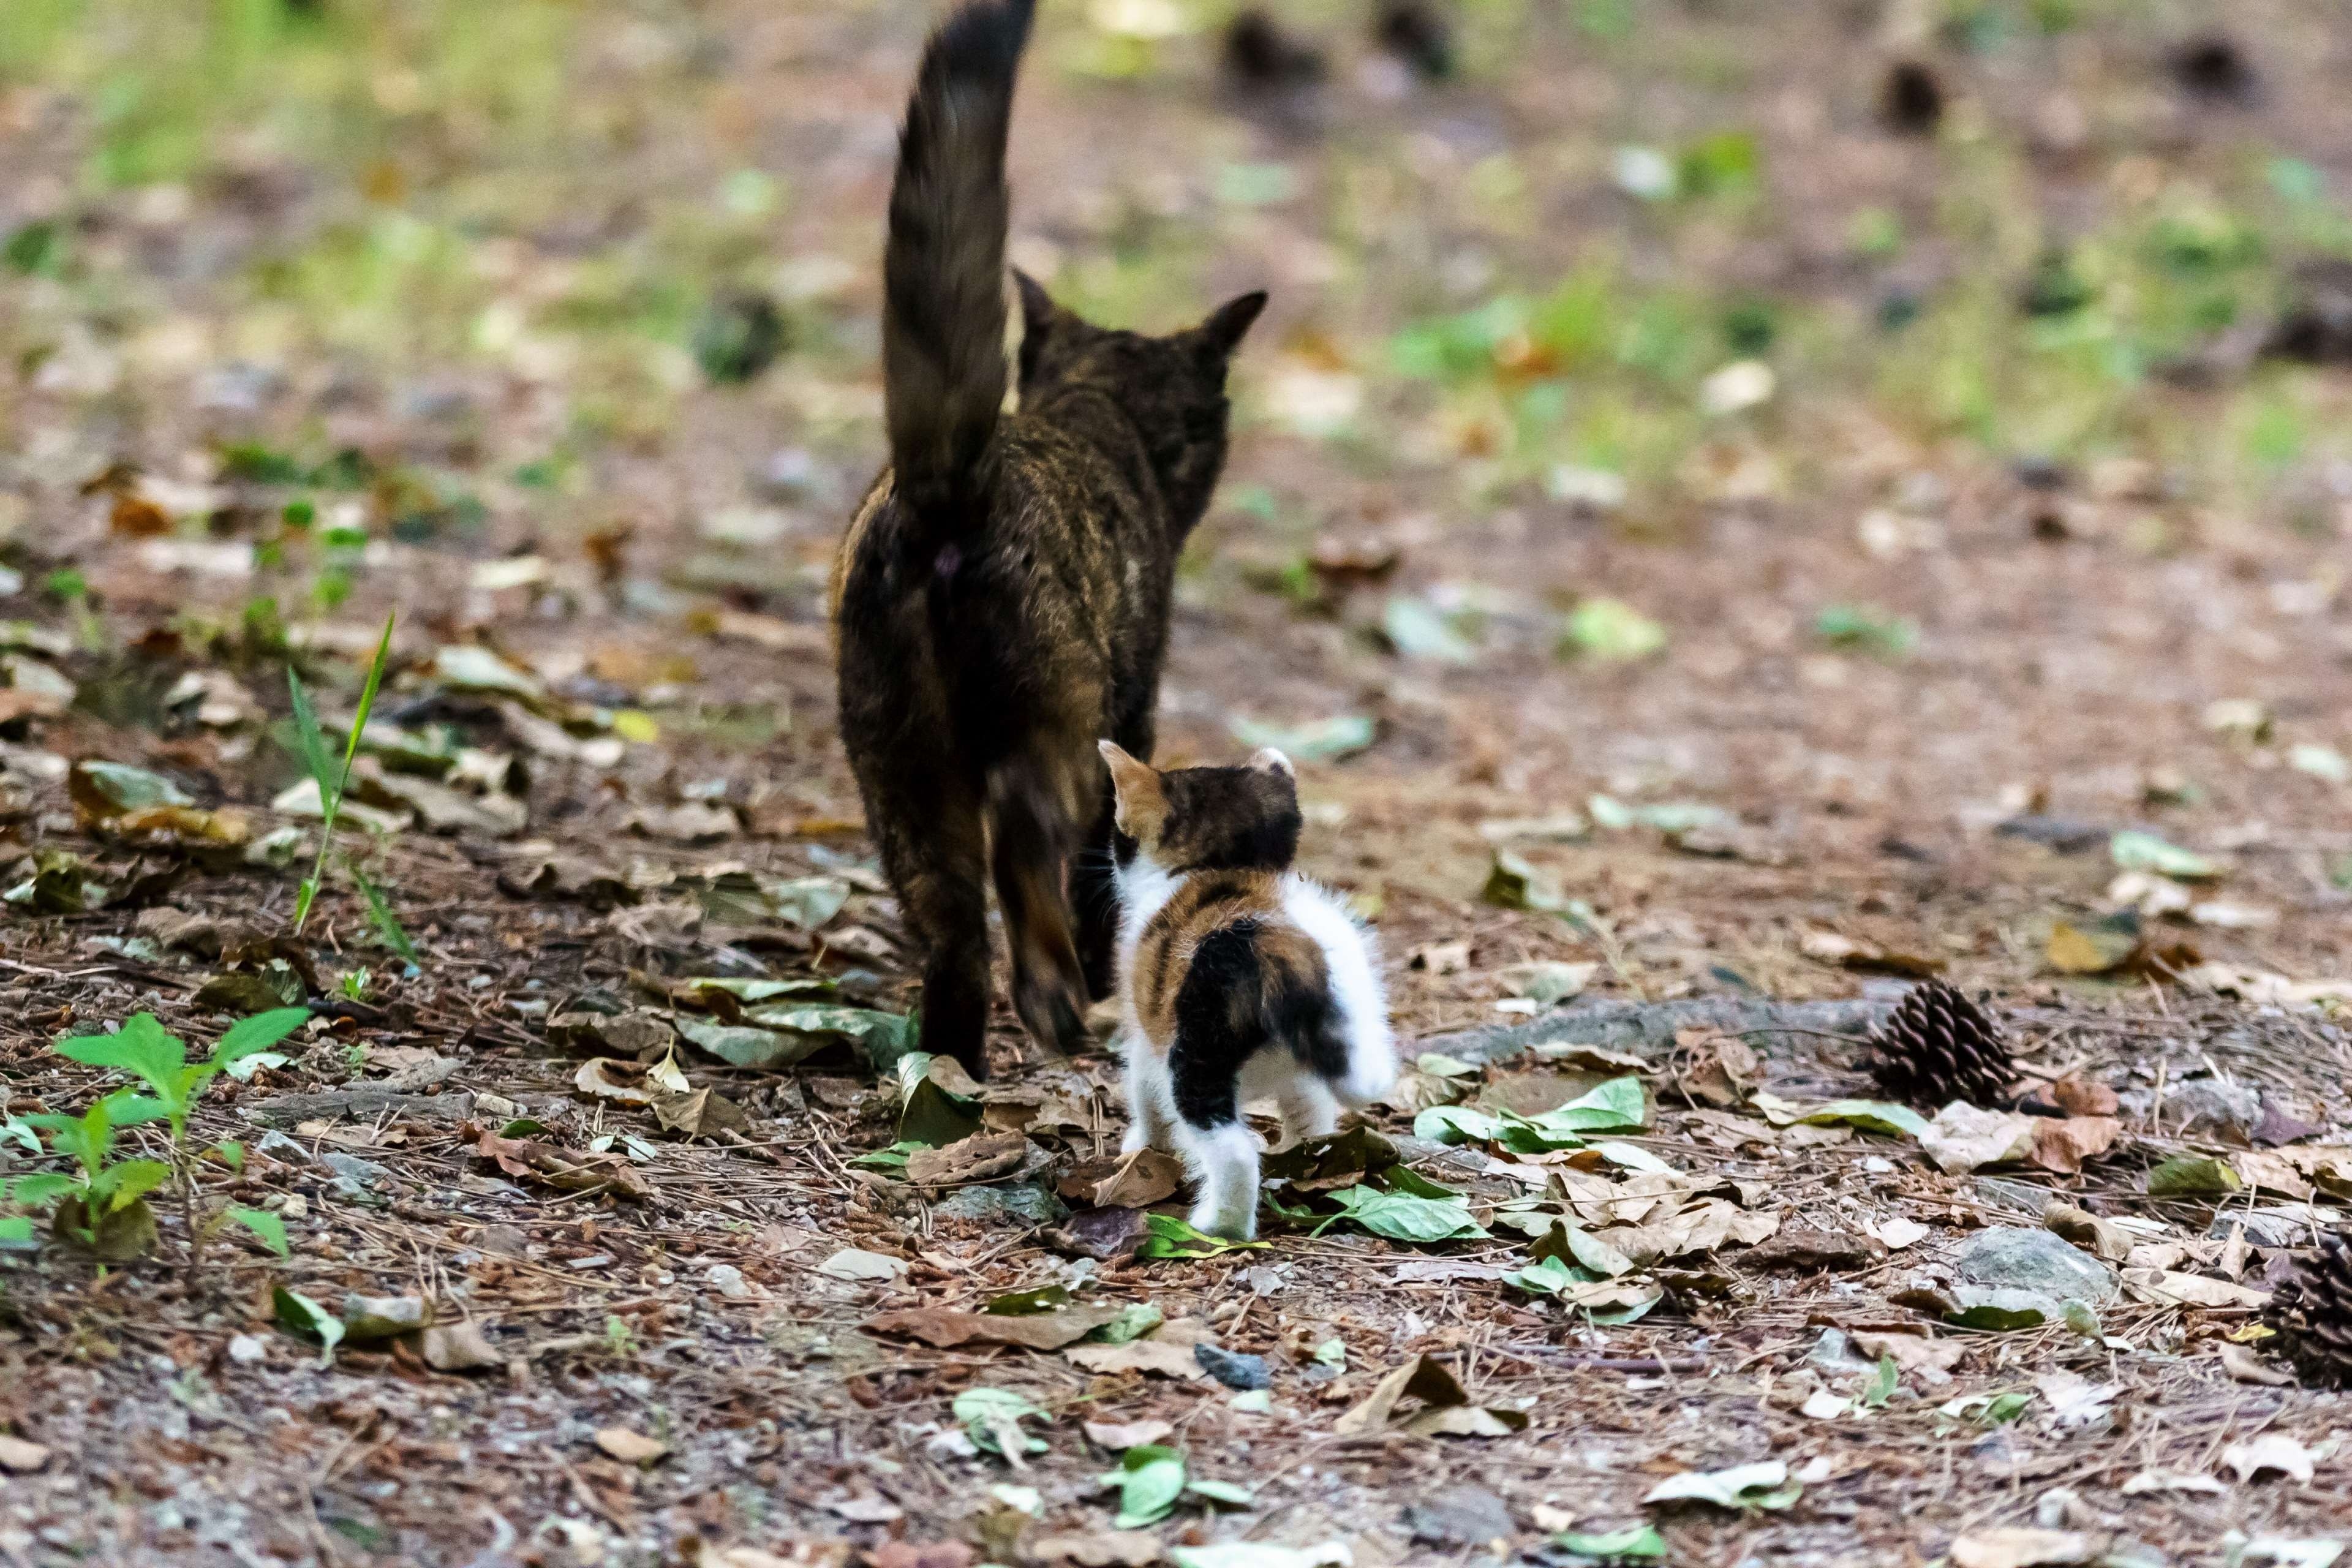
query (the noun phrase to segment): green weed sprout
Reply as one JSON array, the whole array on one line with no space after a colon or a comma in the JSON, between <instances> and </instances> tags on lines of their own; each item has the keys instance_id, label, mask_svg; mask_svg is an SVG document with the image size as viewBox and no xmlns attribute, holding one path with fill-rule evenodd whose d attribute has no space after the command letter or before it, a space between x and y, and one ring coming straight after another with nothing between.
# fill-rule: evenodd
<instances>
[{"instance_id":1,"label":"green weed sprout","mask_svg":"<svg viewBox=\"0 0 2352 1568\"><path fill-rule=\"evenodd\" d=\"M300 885L293 922L294 933L299 935L320 886L332 841L332 833L355 754L387 665L394 616L388 615L382 638L369 668L339 765L331 759L322 729L299 675L289 667L288 673L294 724L301 754L319 789L322 816L320 840L311 873Z\"/></svg>"}]
</instances>

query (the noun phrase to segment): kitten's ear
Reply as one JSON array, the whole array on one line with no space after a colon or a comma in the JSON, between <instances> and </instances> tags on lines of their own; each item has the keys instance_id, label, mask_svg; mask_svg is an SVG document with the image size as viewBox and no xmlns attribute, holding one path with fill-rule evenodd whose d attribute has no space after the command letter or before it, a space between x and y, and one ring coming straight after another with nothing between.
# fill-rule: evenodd
<instances>
[{"instance_id":1,"label":"kitten's ear","mask_svg":"<svg viewBox=\"0 0 2352 1568\"><path fill-rule=\"evenodd\" d=\"M1265 307L1268 298L1265 291L1257 290L1239 296L1222 306L1194 330L1194 336L1221 358L1231 355Z\"/></svg>"},{"instance_id":2,"label":"kitten's ear","mask_svg":"<svg viewBox=\"0 0 2352 1568\"><path fill-rule=\"evenodd\" d=\"M1115 821L1118 831L1144 845L1155 844L1167 816L1167 801L1159 773L1108 739L1098 742L1098 749L1110 772L1115 797Z\"/></svg>"},{"instance_id":3,"label":"kitten's ear","mask_svg":"<svg viewBox=\"0 0 2352 1568\"><path fill-rule=\"evenodd\" d=\"M1054 322L1060 313L1043 285L1017 267L1012 269L1022 308L1023 331L1019 350L1019 374L1021 384L1025 386L1034 380L1042 352L1053 333Z\"/></svg>"},{"instance_id":4,"label":"kitten's ear","mask_svg":"<svg viewBox=\"0 0 2352 1568\"><path fill-rule=\"evenodd\" d=\"M1247 765L1254 770L1276 773L1295 780L1296 774L1292 763L1283 752L1271 746L1261 750L1252 756Z\"/></svg>"}]
</instances>

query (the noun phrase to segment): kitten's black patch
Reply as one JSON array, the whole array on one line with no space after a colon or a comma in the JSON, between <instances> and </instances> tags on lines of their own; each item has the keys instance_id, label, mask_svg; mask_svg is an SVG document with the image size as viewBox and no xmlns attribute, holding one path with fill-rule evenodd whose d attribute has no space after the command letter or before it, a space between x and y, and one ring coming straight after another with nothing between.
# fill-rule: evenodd
<instances>
[{"instance_id":1,"label":"kitten's black patch","mask_svg":"<svg viewBox=\"0 0 2352 1568\"><path fill-rule=\"evenodd\" d=\"M1024 320L1018 414L1003 416L1003 258L1009 202L1003 175L1015 68L1029 31L1034 0L980 0L959 10L928 46L903 132L885 258L884 368L892 466L869 492L835 566L842 735L882 858L924 960L925 1044L982 1078L988 979L984 889L992 873L1013 952L1015 1003L1030 1033L1050 1050L1081 1048L1084 993L1108 993L1117 916L1107 889L1110 807L1096 740L1107 736L1148 759L1177 556L1207 506L1226 454L1226 363L1265 300L1245 294L1192 329L1160 338L1101 329L1057 308L1033 279L1018 278Z\"/></svg>"},{"instance_id":2,"label":"kitten's black patch","mask_svg":"<svg viewBox=\"0 0 2352 1568\"><path fill-rule=\"evenodd\" d=\"M1294 860L1302 823L1293 775L1253 767L1202 767L1173 770L1160 775L1168 812L1156 858L1171 873L1194 870L1286 869Z\"/></svg>"},{"instance_id":3,"label":"kitten's black patch","mask_svg":"<svg viewBox=\"0 0 2352 1568\"><path fill-rule=\"evenodd\" d=\"M1305 962L1294 941L1268 946L1266 927L1254 918L1244 918L1212 931L1194 949L1175 1007L1176 1033L1168 1058L1175 1110L1186 1123L1211 1130L1238 1120L1239 1077L1245 1062L1269 1047L1289 1048L1302 1067L1329 1079L1345 1076L1349 1049L1319 963Z\"/></svg>"}]
</instances>

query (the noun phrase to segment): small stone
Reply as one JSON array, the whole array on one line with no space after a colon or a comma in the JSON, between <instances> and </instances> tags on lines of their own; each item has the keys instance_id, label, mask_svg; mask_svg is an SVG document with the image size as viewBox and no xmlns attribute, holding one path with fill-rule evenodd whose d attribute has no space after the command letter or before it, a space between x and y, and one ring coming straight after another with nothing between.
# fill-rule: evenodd
<instances>
[{"instance_id":1,"label":"small stone","mask_svg":"<svg viewBox=\"0 0 2352 1568\"><path fill-rule=\"evenodd\" d=\"M50 1457L50 1450L47 1447L9 1436L0 1436L0 1468L15 1473L27 1473L39 1470L46 1466Z\"/></svg>"},{"instance_id":2,"label":"small stone","mask_svg":"<svg viewBox=\"0 0 2352 1568\"><path fill-rule=\"evenodd\" d=\"M1194 1346L1195 1359L1202 1369L1226 1386L1242 1391L1260 1390L1270 1387L1271 1378L1266 1361L1263 1356L1226 1351L1207 1342Z\"/></svg>"},{"instance_id":3,"label":"small stone","mask_svg":"<svg viewBox=\"0 0 2352 1568\"><path fill-rule=\"evenodd\" d=\"M1496 1495L1475 1485L1452 1488L1425 1500L1407 1505L1402 1517L1412 1542L1451 1551L1483 1551L1507 1543L1517 1535L1517 1527L1507 1505Z\"/></svg>"},{"instance_id":4,"label":"small stone","mask_svg":"<svg viewBox=\"0 0 2352 1568\"><path fill-rule=\"evenodd\" d=\"M232 1362L241 1365L254 1365L263 1362L267 1355L267 1342L260 1337L248 1334L238 1334L232 1337L226 1348L226 1353Z\"/></svg>"},{"instance_id":5,"label":"small stone","mask_svg":"<svg viewBox=\"0 0 2352 1568\"><path fill-rule=\"evenodd\" d=\"M347 1185L352 1191L363 1191L372 1188L388 1174L386 1167L342 1152L330 1152L320 1156L320 1163L336 1173L338 1190Z\"/></svg>"},{"instance_id":6,"label":"small stone","mask_svg":"<svg viewBox=\"0 0 2352 1568\"><path fill-rule=\"evenodd\" d=\"M519 1227L511 1225L495 1224L483 1228L476 1238L476 1244L482 1252L493 1256L519 1258L527 1258L530 1247L529 1237Z\"/></svg>"},{"instance_id":7,"label":"small stone","mask_svg":"<svg viewBox=\"0 0 2352 1568\"><path fill-rule=\"evenodd\" d=\"M1788 1227L1742 1255L1741 1262L1756 1269L1813 1272L1827 1270L1849 1271L1869 1268L1885 1259L1887 1250L1884 1244L1864 1232L1832 1233L1805 1227Z\"/></svg>"},{"instance_id":8,"label":"small stone","mask_svg":"<svg viewBox=\"0 0 2352 1568\"><path fill-rule=\"evenodd\" d=\"M2262 1117L2261 1096L2253 1087L2206 1077L2175 1084L2167 1094L2160 1111L2160 1131L2174 1135L2202 1131L2221 1134L2233 1141L2248 1143Z\"/></svg>"},{"instance_id":9,"label":"small stone","mask_svg":"<svg viewBox=\"0 0 2352 1568\"><path fill-rule=\"evenodd\" d=\"M739 1268L720 1263L710 1268L706 1277L712 1289L728 1300L740 1300L751 1299L755 1292Z\"/></svg>"},{"instance_id":10,"label":"small stone","mask_svg":"<svg viewBox=\"0 0 2352 1568\"><path fill-rule=\"evenodd\" d=\"M2096 1303L2114 1298L2119 1286L2116 1270L2048 1230L1999 1226L1978 1233L1960 1246L1953 1263L1959 1279L1990 1288L2040 1292L2060 1300L2077 1298Z\"/></svg>"},{"instance_id":11,"label":"small stone","mask_svg":"<svg viewBox=\"0 0 2352 1568\"><path fill-rule=\"evenodd\" d=\"M2309 1245L2315 1233L2315 1220L2305 1214L2271 1210L2246 1210L2231 1208L2215 1215L2207 1233L2210 1238L2226 1241L2234 1228L2242 1226L2248 1245L2263 1248L2298 1247ZM2325 1230L2331 1222L2322 1222L2317 1228Z\"/></svg>"},{"instance_id":12,"label":"small stone","mask_svg":"<svg viewBox=\"0 0 2352 1568\"><path fill-rule=\"evenodd\" d=\"M1974 1184L1978 1195L1990 1205L2039 1218L2052 1200L2053 1194L2050 1189L2007 1178L1979 1176Z\"/></svg>"},{"instance_id":13,"label":"small stone","mask_svg":"<svg viewBox=\"0 0 2352 1568\"><path fill-rule=\"evenodd\" d=\"M481 1322L468 1319L460 1322L426 1328L417 1339L417 1349L428 1366L442 1372L465 1372L505 1365L505 1358L489 1342Z\"/></svg>"},{"instance_id":14,"label":"small stone","mask_svg":"<svg viewBox=\"0 0 2352 1568\"><path fill-rule=\"evenodd\" d=\"M1824 1329L1807 1358L1812 1364L1833 1373L1863 1373L1873 1370L1875 1363L1853 1352L1850 1337L1842 1330L1831 1326Z\"/></svg>"},{"instance_id":15,"label":"small stone","mask_svg":"<svg viewBox=\"0 0 2352 1568\"><path fill-rule=\"evenodd\" d=\"M354 1293L345 1296L341 1312L347 1340L355 1343L391 1338L425 1328L432 1321L429 1304L420 1296L371 1298Z\"/></svg>"},{"instance_id":16,"label":"small stone","mask_svg":"<svg viewBox=\"0 0 2352 1568\"><path fill-rule=\"evenodd\" d=\"M255 1152L298 1165L309 1163L311 1157L309 1150L299 1141L279 1131L273 1130L265 1132L255 1147Z\"/></svg>"},{"instance_id":17,"label":"small stone","mask_svg":"<svg viewBox=\"0 0 2352 1568\"><path fill-rule=\"evenodd\" d=\"M963 1188L931 1207L933 1215L987 1226L1052 1225L1066 1217L1070 1211L1048 1190L1033 1183L1001 1186Z\"/></svg>"}]
</instances>

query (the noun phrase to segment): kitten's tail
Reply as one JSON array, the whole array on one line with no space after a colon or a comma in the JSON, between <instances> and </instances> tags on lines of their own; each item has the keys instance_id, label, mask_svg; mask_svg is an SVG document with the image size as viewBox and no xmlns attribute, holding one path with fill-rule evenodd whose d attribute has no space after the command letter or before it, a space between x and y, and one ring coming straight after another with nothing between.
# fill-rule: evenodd
<instances>
[{"instance_id":1,"label":"kitten's tail","mask_svg":"<svg viewBox=\"0 0 2352 1568\"><path fill-rule=\"evenodd\" d=\"M971 525L992 481L990 445L1006 390L1004 277L1009 207L1004 165L1016 69L1031 27L1034 0L973 0L934 33L927 47L902 131L884 262L883 350L887 417L898 497L919 519L949 534Z\"/></svg>"}]
</instances>

